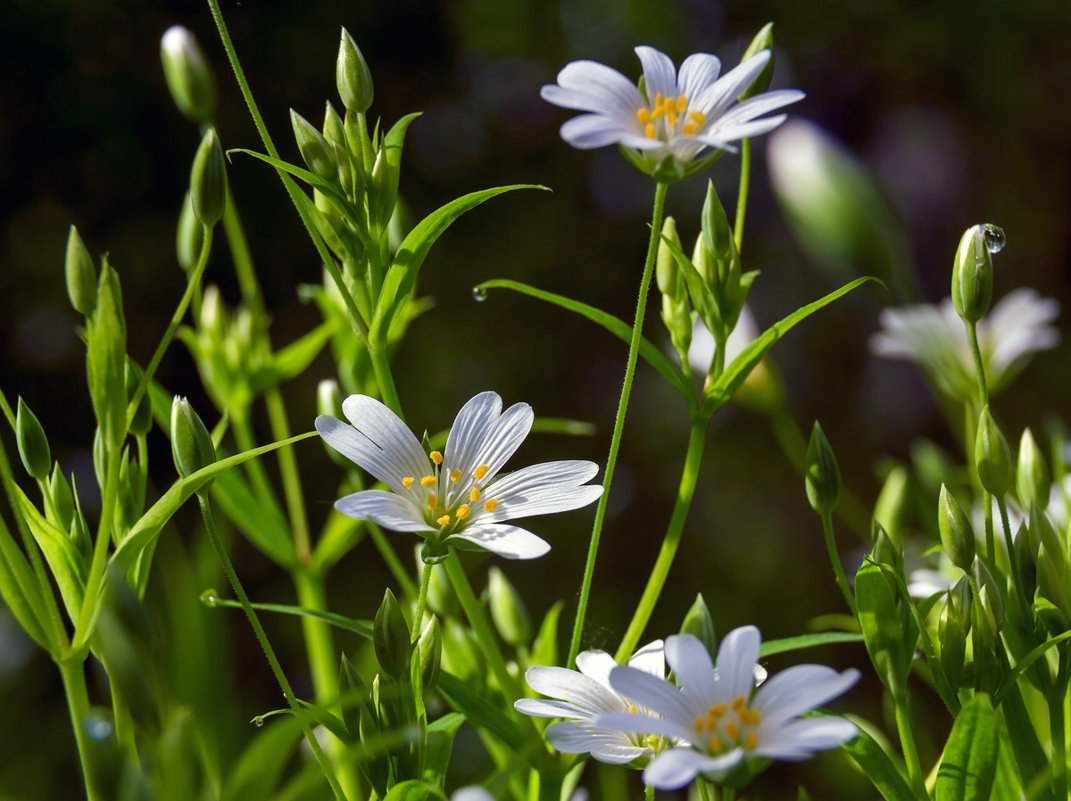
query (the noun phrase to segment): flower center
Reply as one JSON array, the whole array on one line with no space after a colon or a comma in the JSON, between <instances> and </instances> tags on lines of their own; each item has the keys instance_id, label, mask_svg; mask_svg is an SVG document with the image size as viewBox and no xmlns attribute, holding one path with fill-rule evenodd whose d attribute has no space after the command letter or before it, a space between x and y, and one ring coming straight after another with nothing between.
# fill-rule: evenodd
<instances>
[{"instance_id":1,"label":"flower center","mask_svg":"<svg viewBox=\"0 0 1071 801\"><path fill-rule=\"evenodd\" d=\"M694 720L694 729L697 735L696 742L700 744L705 742L707 750L713 755L717 756L736 747L747 749L754 749L758 742L757 728L761 722L761 715L759 711L748 706L746 697L738 696L729 705L723 702L710 706L705 715L697 715Z\"/></svg>"},{"instance_id":2,"label":"flower center","mask_svg":"<svg viewBox=\"0 0 1071 801\"><path fill-rule=\"evenodd\" d=\"M701 111L688 111L689 102L685 94L667 98L658 92L652 106L640 108L637 112L637 119L644 128L645 137L652 140L660 138L667 141L676 135L694 136L705 123L705 116Z\"/></svg>"},{"instance_id":3,"label":"flower center","mask_svg":"<svg viewBox=\"0 0 1071 801\"><path fill-rule=\"evenodd\" d=\"M420 477L408 476L402 478L402 485L406 490L422 492L422 505L425 521L439 528L439 539L444 538L462 529L474 514L493 513L499 504L496 498L485 498L478 483L488 475L490 465L482 464L477 466L468 481L462 481L462 470L443 466L444 458L440 451L431 451L429 458L433 464L433 472Z\"/></svg>"}]
</instances>

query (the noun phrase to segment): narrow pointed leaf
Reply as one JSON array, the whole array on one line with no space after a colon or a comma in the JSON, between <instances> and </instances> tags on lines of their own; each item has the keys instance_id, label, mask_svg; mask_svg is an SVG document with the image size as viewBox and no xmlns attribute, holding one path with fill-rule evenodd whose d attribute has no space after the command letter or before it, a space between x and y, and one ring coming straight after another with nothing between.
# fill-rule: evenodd
<instances>
[{"instance_id":1,"label":"narrow pointed leaf","mask_svg":"<svg viewBox=\"0 0 1071 801\"><path fill-rule=\"evenodd\" d=\"M0 516L0 596L26 633L43 648L57 656L59 644L50 644L43 625L38 616L45 608L44 601L41 597L41 589L25 556L13 539L4 520Z\"/></svg>"},{"instance_id":2,"label":"narrow pointed leaf","mask_svg":"<svg viewBox=\"0 0 1071 801\"><path fill-rule=\"evenodd\" d=\"M999 717L986 694L977 694L962 707L945 747L938 770L935 791L936 801L989 801L996 768L999 743Z\"/></svg>"},{"instance_id":3,"label":"narrow pointed leaf","mask_svg":"<svg viewBox=\"0 0 1071 801\"><path fill-rule=\"evenodd\" d=\"M15 512L22 516L42 552L56 582L68 613L74 620L80 611L85 589L85 575L88 568L80 551L72 540L48 521L37 509L19 487L14 486L14 500L18 507Z\"/></svg>"},{"instance_id":4,"label":"narrow pointed leaf","mask_svg":"<svg viewBox=\"0 0 1071 801\"><path fill-rule=\"evenodd\" d=\"M279 565L287 568L296 566L297 558L287 523L274 506L259 502L249 487L247 481L240 471L226 471L218 476L211 487L212 497L216 500L227 517L258 549Z\"/></svg>"},{"instance_id":5,"label":"narrow pointed leaf","mask_svg":"<svg viewBox=\"0 0 1071 801\"><path fill-rule=\"evenodd\" d=\"M339 628L355 633L367 639L372 640L372 623L349 618L339 614L290 605L271 603L251 603L250 605L254 610L298 616L321 620ZM242 609L242 605L237 601L219 598L214 598L208 605L215 607Z\"/></svg>"},{"instance_id":6,"label":"narrow pointed leaf","mask_svg":"<svg viewBox=\"0 0 1071 801\"><path fill-rule=\"evenodd\" d=\"M312 172L286 161L244 148L234 148L227 151L228 158L231 153L241 153L251 156L268 164L308 184L321 192L338 206L340 210L347 210L351 208L350 204L335 184L329 182Z\"/></svg>"},{"instance_id":7,"label":"narrow pointed leaf","mask_svg":"<svg viewBox=\"0 0 1071 801\"><path fill-rule=\"evenodd\" d=\"M859 767L885 801L922 801L911 790L905 778L889 756L865 729L860 728L859 733L854 739L842 746L844 750Z\"/></svg>"},{"instance_id":8,"label":"narrow pointed leaf","mask_svg":"<svg viewBox=\"0 0 1071 801\"><path fill-rule=\"evenodd\" d=\"M851 632L818 632L762 642L760 649L760 657L766 657L776 654L796 651L830 644L849 643L864 643L862 634Z\"/></svg>"}]
</instances>

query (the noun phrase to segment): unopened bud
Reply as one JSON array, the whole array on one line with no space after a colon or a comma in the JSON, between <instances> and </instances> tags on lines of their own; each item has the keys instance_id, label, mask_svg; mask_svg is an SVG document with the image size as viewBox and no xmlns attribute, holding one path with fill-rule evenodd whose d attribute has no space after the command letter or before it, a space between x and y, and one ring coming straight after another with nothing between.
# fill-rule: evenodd
<instances>
[{"instance_id":1,"label":"unopened bud","mask_svg":"<svg viewBox=\"0 0 1071 801\"><path fill-rule=\"evenodd\" d=\"M360 738L360 711L367 695L367 689L359 675L346 655L342 653L340 665L339 684L342 700L342 719L348 733L355 743Z\"/></svg>"},{"instance_id":2,"label":"unopened bud","mask_svg":"<svg viewBox=\"0 0 1071 801\"><path fill-rule=\"evenodd\" d=\"M389 588L385 592L383 600L375 616L373 627L373 644L380 666L387 675L395 678L405 675L408 670L411 651L409 629L399 604Z\"/></svg>"},{"instance_id":3,"label":"unopened bud","mask_svg":"<svg viewBox=\"0 0 1071 801\"><path fill-rule=\"evenodd\" d=\"M216 102L216 90L214 77L202 50L191 32L182 26L172 26L163 35L160 45L161 60L167 84L175 104L183 114L195 121L203 123L210 122L214 114Z\"/></svg>"},{"instance_id":4,"label":"unopened bud","mask_svg":"<svg viewBox=\"0 0 1071 801\"><path fill-rule=\"evenodd\" d=\"M194 269L199 259L204 240L204 227L194 211L191 194L188 190L185 195L176 230L176 252L177 260L181 268L188 273Z\"/></svg>"},{"instance_id":5,"label":"unopened bud","mask_svg":"<svg viewBox=\"0 0 1071 801\"><path fill-rule=\"evenodd\" d=\"M437 617L432 615L422 631L415 645L415 656L419 661L419 667L421 674L421 685L425 692L432 690L437 686L441 668L442 640L442 632Z\"/></svg>"},{"instance_id":6,"label":"unopened bud","mask_svg":"<svg viewBox=\"0 0 1071 801\"><path fill-rule=\"evenodd\" d=\"M1011 486L1013 476L1010 450L1007 442L986 405L983 409L979 419L975 444L975 465L982 486L991 494L999 499L1005 495Z\"/></svg>"},{"instance_id":7,"label":"unopened bud","mask_svg":"<svg viewBox=\"0 0 1071 801\"><path fill-rule=\"evenodd\" d=\"M875 520L873 523L871 557L875 563L888 567L898 576L904 577L904 564L902 547L897 545L879 521Z\"/></svg>"},{"instance_id":8,"label":"unopened bud","mask_svg":"<svg viewBox=\"0 0 1071 801\"><path fill-rule=\"evenodd\" d=\"M91 317L87 319L87 376L94 410L103 439L102 447L112 451L120 448L126 434L126 400L125 381L126 359L126 331L119 277L104 258L98 283L96 304Z\"/></svg>"},{"instance_id":9,"label":"unopened bud","mask_svg":"<svg viewBox=\"0 0 1071 801\"><path fill-rule=\"evenodd\" d=\"M939 494L938 511L938 522L941 540L945 551L955 566L965 571L970 571L975 556L975 536L970 523L960 504L943 483Z\"/></svg>"},{"instance_id":10,"label":"unopened bud","mask_svg":"<svg viewBox=\"0 0 1071 801\"><path fill-rule=\"evenodd\" d=\"M17 403L16 422L16 438L19 455L28 474L40 482L48 480L51 464L50 448L44 429L36 416L25 403L20 396Z\"/></svg>"},{"instance_id":11,"label":"unopened bud","mask_svg":"<svg viewBox=\"0 0 1071 801\"><path fill-rule=\"evenodd\" d=\"M130 423L130 431L137 436L145 436L151 428L153 423L151 399L148 386L140 396L133 418ZM128 398L132 399L133 394L142 379L143 373L139 366L128 358L126 364L125 381Z\"/></svg>"},{"instance_id":12,"label":"unopened bud","mask_svg":"<svg viewBox=\"0 0 1071 801\"><path fill-rule=\"evenodd\" d=\"M51 500L51 508L55 514L55 518L51 521L62 530L67 531L73 522L74 514L74 498L70 485L62 473L57 462L53 468L49 481L48 493Z\"/></svg>"},{"instance_id":13,"label":"unopened bud","mask_svg":"<svg viewBox=\"0 0 1071 801\"><path fill-rule=\"evenodd\" d=\"M174 396L171 411L171 437L173 458L178 474L184 478L216 461L215 449L206 426L185 397Z\"/></svg>"},{"instance_id":14,"label":"unopened bud","mask_svg":"<svg viewBox=\"0 0 1071 801\"><path fill-rule=\"evenodd\" d=\"M71 224L67 243L65 263L65 276L68 293L73 309L88 317L92 312L96 302L97 282L97 273L92 259L75 226Z\"/></svg>"},{"instance_id":15,"label":"unopened bud","mask_svg":"<svg viewBox=\"0 0 1071 801\"><path fill-rule=\"evenodd\" d=\"M1032 504L1044 508L1048 505L1050 491L1050 476L1044 457L1038 448L1029 427L1022 434L1018 456L1016 483L1017 494L1023 508L1029 510Z\"/></svg>"},{"instance_id":16,"label":"unopened bud","mask_svg":"<svg viewBox=\"0 0 1071 801\"><path fill-rule=\"evenodd\" d=\"M211 226L220 220L224 211L227 193L224 158L221 146L215 130L210 128L205 134L196 152L191 170L190 183L191 200L195 215L204 225Z\"/></svg>"},{"instance_id":17,"label":"unopened bud","mask_svg":"<svg viewBox=\"0 0 1071 801\"><path fill-rule=\"evenodd\" d=\"M970 323L975 323L987 314L992 298L993 276L992 258L986 242L983 226L975 225L967 230L961 238L955 257L951 285L951 294L954 308L963 320Z\"/></svg>"},{"instance_id":18,"label":"unopened bud","mask_svg":"<svg viewBox=\"0 0 1071 801\"><path fill-rule=\"evenodd\" d=\"M680 247L680 240L673 217L667 216L664 221L657 253L656 268L656 280L658 288L664 294L676 298L679 292L679 270L676 258L666 240Z\"/></svg>"},{"instance_id":19,"label":"unopened bud","mask_svg":"<svg viewBox=\"0 0 1071 801\"><path fill-rule=\"evenodd\" d=\"M806 465L805 484L808 500L812 508L823 517L829 516L837 504L841 486L840 474L834 453L817 420L814 424L806 455Z\"/></svg>"},{"instance_id":20,"label":"unopened bud","mask_svg":"<svg viewBox=\"0 0 1071 801\"><path fill-rule=\"evenodd\" d=\"M1003 576L1000 584L981 559L974 562L974 572L979 594L978 600L985 612L987 623L993 633L999 633L1003 626L1005 618Z\"/></svg>"},{"instance_id":21,"label":"unopened bud","mask_svg":"<svg viewBox=\"0 0 1071 801\"><path fill-rule=\"evenodd\" d=\"M302 158L311 171L321 178L332 181L337 178L337 171L334 159L333 149L320 131L301 115L291 109L290 114L295 140Z\"/></svg>"},{"instance_id":22,"label":"unopened bud","mask_svg":"<svg viewBox=\"0 0 1071 801\"><path fill-rule=\"evenodd\" d=\"M743 93L738 98L742 101L761 93L767 90L771 82L774 69L773 42L773 23L769 22L756 34L741 58L741 64L764 50L770 50L770 57L765 67Z\"/></svg>"},{"instance_id":23,"label":"unopened bud","mask_svg":"<svg viewBox=\"0 0 1071 801\"><path fill-rule=\"evenodd\" d=\"M346 109L358 113L365 113L373 102L373 82L368 66L360 50L347 30L342 28L340 46L336 64L336 82L340 97Z\"/></svg>"},{"instance_id":24,"label":"unopened bud","mask_svg":"<svg viewBox=\"0 0 1071 801\"><path fill-rule=\"evenodd\" d=\"M500 569L491 566L488 578L488 588L491 614L496 628L505 642L514 647L528 645L531 635L531 625L529 616L522 598Z\"/></svg>"},{"instance_id":25,"label":"unopened bud","mask_svg":"<svg viewBox=\"0 0 1071 801\"><path fill-rule=\"evenodd\" d=\"M696 599L686 614L680 629L680 634L690 634L699 639L713 657L717 652L716 632L711 615L702 594L697 594Z\"/></svg>"}]
</instances>

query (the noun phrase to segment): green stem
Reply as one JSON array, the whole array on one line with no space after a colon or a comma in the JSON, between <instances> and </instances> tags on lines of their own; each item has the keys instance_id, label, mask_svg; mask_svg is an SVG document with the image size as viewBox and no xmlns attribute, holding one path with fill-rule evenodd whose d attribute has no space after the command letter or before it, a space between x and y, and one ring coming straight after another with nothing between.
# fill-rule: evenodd
<instances>
[{"instance_id":1,"label":"green stem","mask_svg":"<svg viewBox=\"0 0 1071 801\"><path fill-rule=\"evenodd\" d=\"M711 801L712 796L711 787L702 777L698 777L696 784L701 801Z\"/></svg>"},{"instance_id":2,"label":"green stem","mask_svg":"<svg viewBox=\"0 0 1071 801\"><path fill-rule=\"evenodd\" d=\"M749 188L751 161L751 139L744 139L741 143L741 169L737 204L734 225L734 244L739 253L742 249L742 241Z\"/></svg>"},{"instance_id":3,"label":"green stem","mask_svg":"<svg viewBox=\"0 0 1071 801\"><path fill-rule=\"evenodd\" d=\"M431 563L424 563L422 570L421 579L416 608L413 619L413 623L411 635L411 640L414 644L421 634L422 622L425 613L428 591L434 565Z\"/></svg>"},{"instance_id":4,"label":"green stem","mask_svg":"<svg viewBox=\"0 0 1071 801\"><path fill-rule=\"evenodd\" d=\"M395 385L386 350L380 343L368 340L368 351L372 364L375 377L384 403L404 422L404 416L400 399Z\"/></svg>"},{"instance_id":5,"label":"green stem","mask_svg":"<svg viewBox=\"0 0 1071 801\"><path fill-rule=\"evenodd\" d=\"M157 346L128 404L127 420L128 428L136 413L139 403L175 334L183 319L196 290L200 285L207 262L211 247L213 230L213 226L204 226L204 236L198 260L188 282L185 290L160 341Z\"/></svg>"},{"instance_id":6,"label":"green stem","mask_svg":"<svg viewBox=\"0 0 1071 801\"><path fill-rule=\"evenodd\" d=\"M995 567L997 564L995 545L995 534L993 522L992 505L992 496L987 490L983 490L982 495L984 510L984 517L985 539L987 555L990 563Z\"/></svg>"},{"instance_id":7,"label":"green stem","mask_svg":"<svg viewBox=\"0 0 1071 801\"><path fill-rule=\"evenodd\" d=\"M651 785L645 785L645 801L655 801L655 788Z\"/></svg>"},{"instance_id":8,"label":"green stem","mask_svg":"<svg viewBox=\"0 0 1071 801\"><path fill-rule=\"evenodd\" d=\"M1052 746L1052 780L1053 794L1056 799L1068 799L1068 784L1065 703L1070 677L1069 672L1069 652L1065 646L1059 646L1059 669L1054 691L1048 700L1050 735Z\"/></svg>"},{"instance_id":9,"label":"green stem","mask_svg":"<svg viewBox=\"0 0 1071 801\"><path fill-rule=\"evenodd\" d=\"M103 489L101 510L83 602L80 610L72 643L72 652L78 653L87 646L94 624L104 582L108 550L111 540L111 529L113 524L118 493L119 475L121 463L121 450L116 448L108 451L106 458L105 481Z\"/></svg>"},{"instance_id":10,"label":"green stem","mask_svg":"<svg viewBox=\"0 0 1071 801\"><path fill-rule=\"evenodd\" d=\"M639 641L661 593L679 545L684 525L694 494L703 455L707 431L707 420L697 418L692 423L676 500L661 548L641 598L615 656L616 661L623 662L631 656Z\"/></svg>"},{"instance_id":11,"label":"green stem","mask_svg":"<svg viewBox=\"0 0 1071 801\"><path fill-rule=\"evenodd\" d=\"M897 729L908 773L909 784L918 792L920 798L929 797L925 790L921 765L913 733L906 691L902 689L893 692L893 699Z\"/></svg>"},{"instance_id":12,"label":"green stem","mask_svg":"<svg viewBox=\"0 0 1071 801\"><path fill-rule=\"evenodd\" d=\"M823 528L828 554L835 573L836 581L853 616L857 615L856 610L855 600L850 590L836 544L833 529L831 513L824 513L822 517Z\"/></svg>"},{"instance_id":13,"label":"green stem","mask_svg":"<svg viewBox=\"0 0 1071 801\"><path fill-rule=\"evenodd\" d=\"M222 221L234 265L236 275L244 303L257 320L265 321L261 290L255 272L247 239L231 193L228 186L228 193Z\"/></svg>"},{"instance_id":14,"label":"green stem","mask_svg":"<svg viewBox=\"0 0 1071 801\"><path fill-rule=\"evenodd\" d=\"M970 346L976 370L976 375L978 383L980 406L984 408L988 403L988 390L984 364L977 335L976 323L967 323L966 326Z\"/></svg>"},{"instance_id":15,"label":"green stem","mask_svg":"<svg viewBox=\"0 0 1071 801\"><path fill-rule=\"evenodd\" d=\"M303 563L308 563L312 554L310 534L299 470L293 448L282 448L276 451L291 530L298 559ZM289 439L291 432L284 402L278 388L273 388L267 391L265 398L273 439L277 441Z\"/></svg>"},{"instance_id":16,"label":"green stem","mask_svg":"<svg viewBox=\"0 0 1071 801\"><path fill-rule=\"evenodd\" d=\"M96 777L92 759L92 749L85 730L85 723L89 708L88 694L84 671L84 658L72 657L57 660L61 675L67 700L69 713L84 778L87 801L98 801L100 797L95 786Z\"/></svg>"},{"instance_id":17,"label":"green stem","mask_svg":"<svg viewBox=\"0 0 1071 801\"><path fill-rule=\"evenodd\" d=\"M659 182L656 186L649 243L638 294L635 316L624 378L618 405L603 482L603 491L597 505L582 582L566 666L573 664L579 650L600 539L606 511L637 361L648 294L660 240L664 208L668 185Z\"/></svg>"},{"instance_id":18,"label":"green stem","mask_svg":"<svg viewBox=\"0 0 1071 801\"><path fill-rule=\"evenodd\" d=\"M306 711L299 705L288 680L278 660L255 611L252 606L215 527L208 495L202 492L197 495L208 535L235 594L238 599L263 650L273 673L288 704L301 725L307 741L337 800L344 801L346 798L335 776L333 767L323 751L308 722Z\"/></svg>"}]
</instances>

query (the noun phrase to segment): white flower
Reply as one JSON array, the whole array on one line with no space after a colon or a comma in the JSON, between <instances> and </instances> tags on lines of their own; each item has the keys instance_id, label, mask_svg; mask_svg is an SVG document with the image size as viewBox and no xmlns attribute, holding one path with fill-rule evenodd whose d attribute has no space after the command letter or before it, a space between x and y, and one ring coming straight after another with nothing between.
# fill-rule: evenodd
<instances>
[{"instance_id":1,"label":"white flower","mask_svg":"<svg viewBox=\"0 0 1071 801\"><path fill-rule=\"evenodd\" d=\"M613 729L600 728L595 722L600 715L611 712L635 712L638 708L609 686L610 671L618 665L609 654L600 650L590 650L578 654L576 661L579 671L550 666L533 666L526 671L525 678L534 690L557 700L533 699L528 698L517 700L513 707L525 714L541 717L568 718L565 722L552 723L546 730L546 737L552 746L563 753L589 753L601 762L624 764L651 758L654 748L640 736ZM630 667L663 680L666 674L662 640L656 640L638 650L629 661Z\"/></svg>"},{"instance_id":2,"label":"white flower","mask_svg":"<svg viewBox=\"0 0 1071 801\"><path fill-rule=\"evenodd\" d=\"M537 535L504 521L579 508L597 500L603 488L583 484L597 473L597 465L588 461L554 461L530 466L500 477L498 472L520 445L532 427L533 413L529 404L518 403L503 411L501 398L494 392L484 392L469 400L458 413L443 451L426 452L417 438L391 410L370 396L352 395L343 402L343 412L352 425L323 414L316 419L316 429L329 445L363 468L391 490L366 490L339 499L334 506L349 517L371 520L393 531L419 533L431 542L459 545L469 543L508 558L525 559L540 557L551 547Z\"/></svg>"},{"instance_id":3,"label":"white flower","mask_svg":"<svg viewBox=\"0 0 1071 801\"><path fill-rule=\"evenodd\" d=\"M964 324L954 309L950 298L946 298L939 306L922 304L883 310L879 319L882 329L870 339L871 350L878 355L913 360L924 368L941 391L955 398L972 397L977 391L975 369ZM994 391L1006 385L1033 353L1055 347L1060 339L1059 331L1050 325L1059 315L1059 302L1049 298L1042 298L1034 289L1020 288L1011 292L995 304L987 316L977 323L977 332L990 391Z\"/></svg>"},{"instance_id":4,"label":"white flower","mask_svg":"<svg viewBox=\"0 0 1071 801\"><path fill-rule=\"evenodd\" d=\"M685 165L706 148L730 150L734 141L766 133L781 124L787 117L780 115L758 119L762 115L804 98L799 90L779 90L762 93L737 104L737 99L762 71L772 57L769 50L760 51L719 79L721 63L714 55L699 52L686 58L678 72L669 56L647 45L634 49L643 66L645 95L632 81L610 67L588 60L570 62L558 73L557 84L544 85L540 95L549 102L562 107L586 112L563 123L560 136L569 144L582 150L617 144L640 151L651 170L671 154L679 165Z\"/></svg>"},{"instance_id":5,"label":"white flower","mask_svg":"<svg viewBox=\"0 0 1071 801\"><path fill-rule=\"evenodd\" d=\"M681 688L624 665L616 668L610 674L611 687L661 717L615 713L602 716L595 722L603 728L662 735L682 742L656 756L644 770L644 782L658 789L674 789L684 786L700 774L717 780L744 762L757 759L801 760L854 738L856 726L841 717L799 717L848 690L861 676L855 669L839 673L825 666L811 664L794 666L770 678L755 692L755 674L761 637L755 626L737 627L721 641L716 671L702 642L690 635L675 635L665 639L665 656Z\"/></svg>"}]
</instances>

